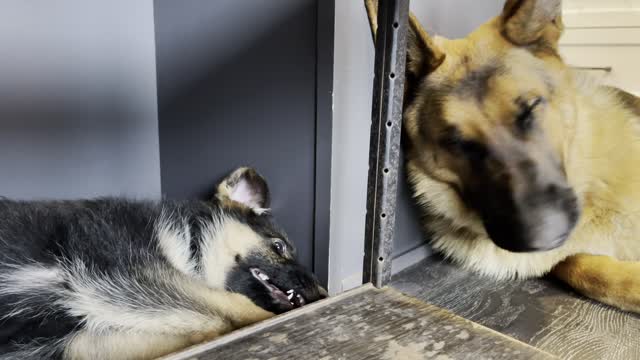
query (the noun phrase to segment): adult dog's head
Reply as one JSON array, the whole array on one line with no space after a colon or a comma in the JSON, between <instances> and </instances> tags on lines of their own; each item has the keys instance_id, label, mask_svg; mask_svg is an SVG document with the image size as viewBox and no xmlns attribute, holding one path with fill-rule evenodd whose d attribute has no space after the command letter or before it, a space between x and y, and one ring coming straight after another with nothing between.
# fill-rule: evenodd
<instances>
[{"instance_id":1,"label":"adult dog's head","mask_svg":"<svg viewBox=\"0 0 640 360\"><path fill-rule=\"evenodd\" d=\"M432 179L448 185L466 207L479 216L489 237L499 247L515 252L548 250L560 246L566 240L579 218L579 209L574 191L570 188L562 163L563 131L574 119L575 103L570 72L558 54L558 41L563 29L560 0L508 0L500 15L480 27L465 38L453 40L428 35L414 17L410 18L407 54L404 129L408 160L414 168ZM376 1L367 0L366 4L375 30Z\"/></svg>"},{"instance_id":2,"label":"adult dog's head","mask_svg":"<svg viewBox=\"0 0 640 360\"><path fill-rule=\"evenodd\" d=\"M204 272L207 281L213 286L223 286L228 290L245 295L259 306L273 313L281 313L314 301L327 297L326 291L322 288L314 275L297 262L295 246L275 223L269 211L269 191L266 181L252 168L240 168L223 180L218 187L216 197L221 209L220 223L212 226L212 242L210 251L205 251Z\"/></svg>"}]
</instances>

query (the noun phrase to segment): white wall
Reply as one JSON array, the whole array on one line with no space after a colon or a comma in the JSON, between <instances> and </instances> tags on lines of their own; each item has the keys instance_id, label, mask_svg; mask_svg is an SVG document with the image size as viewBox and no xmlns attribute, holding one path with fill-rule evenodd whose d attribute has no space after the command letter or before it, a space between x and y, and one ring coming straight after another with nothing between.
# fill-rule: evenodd
<instances>
[{"instance_id":1,"label":"white wall","mask_svg":"<svg viewBox=\"0 0 640 360\"><path fill-rule=\"evenodd\" d=\"M592 70L583 70L604 82L640 96L640 74L637 70L637 65L640 61L640 0L612 0L606 1L584 0L572 0L563 2L565 31L560 44L560 50L565 61L570 65ZM603 68L610 68L608 72L602 71Z\"/></svg>"},{"instance_id":2,"label":"white wall","mask_svg":"<svg viewBox=\"0 0 640 360\"><path fill-rule=\"evenodd\" d=\"M567 10L590 10L611 9L627 9L640 8L640 0L609 0L605 1L601 0L563 0L563 8Z\"/></svg>"},{"instance_id":3,"label":"white wall","mask_svg":"<svg viewBox=\"0 0 640 360\"><path fill-rule=\"evenodd\" d=\"M336 1L334 64L334 99L332 165L331 223L329 290L333 294L360 285L364 242L364 224L368 162L368 154L373 74L374 49L362 0ZM427 29L449 37L461 37L478 25L499 13L503 4L503 0L442 0L420 1L412 1L412 8Z\"/></svg>"}]
</instances>

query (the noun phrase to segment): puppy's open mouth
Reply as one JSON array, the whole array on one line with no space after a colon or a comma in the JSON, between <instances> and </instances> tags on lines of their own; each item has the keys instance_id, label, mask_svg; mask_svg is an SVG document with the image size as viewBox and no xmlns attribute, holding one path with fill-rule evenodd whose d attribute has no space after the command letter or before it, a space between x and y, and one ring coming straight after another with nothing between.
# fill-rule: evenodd
<instances>
[{"instance_id":1,"label":"puppy's open mouth","mask_svg":"<svg viewBox=\"0 0 640 360\"><path fill-rule=\"evenodd\" d=\"M294 309L302 306L307 303L302 296L292 289L285 291L281 289L272 282L268 275L258 268L251 268L251 275L269 290L269 293L274 300L280 304L291 309Z\"/></svg>"},{"instance_id":2,"label":"puppy's open mouth","mask_svg":"<svg viewBox=\"0 0 640 360\"><path fill-rule=\"evenodd\" d=\"M297 308L303 306L306 302L303 296L297 293L293 288L285 291L281 289L273 283L268 275L258 268L250 268L251 273L269 292L272 298L278 303L290 309Z\"/></svg>"}]
</instances>

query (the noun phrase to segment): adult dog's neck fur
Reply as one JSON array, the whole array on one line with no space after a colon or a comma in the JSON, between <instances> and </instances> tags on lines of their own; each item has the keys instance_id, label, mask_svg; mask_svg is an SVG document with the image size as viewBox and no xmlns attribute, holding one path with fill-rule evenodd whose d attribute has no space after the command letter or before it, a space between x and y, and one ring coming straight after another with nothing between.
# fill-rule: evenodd
<instances>
[{"instance_id":1,"label":"adult dog's neck fur","mask_svg":"<svg viewBox=\"0 0 640 360\"><path fill-rule=\"evenodd\" d=\"M620 90L608 87L588 75L576 74L574 78L576 90L575 103L575 124L569 127L570 131L564 151L565 166L569 182L573 185L587 210L592 207L626 209L630 211L640 211L640 203L627 201L631 199L640 199L640 174L634 170L640 163L640 116L625 101ZM616 187L615 195L609 192L609 187ZM606 197L608 204L602 203ZM588 213L584 216L596 216Z\"/></svg>"}]
</instances>

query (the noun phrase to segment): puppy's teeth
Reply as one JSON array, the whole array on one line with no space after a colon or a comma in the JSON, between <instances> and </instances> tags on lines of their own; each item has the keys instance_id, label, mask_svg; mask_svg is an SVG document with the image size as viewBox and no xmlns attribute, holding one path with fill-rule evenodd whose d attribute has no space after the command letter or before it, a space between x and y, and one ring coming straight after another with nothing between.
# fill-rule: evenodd
<instances>
[{"instance_id":1,"label":"puppy's teeth","mask_svg":"<svg viewBox=\"0 0 640 360\"><path fill-rule=\"evenodd\" d=\"M294 295L295 294L291 293L288 295L288 300L292 301L291 300L293 299Z\"/></svg>"},{"instance_id":2,"label":"puppy's teeth","mask_svg":"<svg viewBox=\"0 0 640 360\"><path fill-rule=\"evenodd\" d=\"M270 279L269 278L267 275L261 273L258 275L260 279L265 281Z\"/></svg>"},{"instance_id":3,"label":"puppy's teeth","mask_svg":"<svg viewBox=\"0 0 640 360\"><path fill-rule=\"evenodd\" d=\"M296 295L296 300L297 300L296 302L298 306L303 306L305 303L305 301L303 297L299 294Z\"/></svg>"},{"instance_id":4,"label":"puppy's teeth","mask_svg":"<svg viewBox=\"0 0 640 360\"><path fill-rule=\"evenodd\" d=\"M285 292L288 294L292 294L295 292L293 291L295 290L291 289Z\"/></svg>"}]
</instances>

